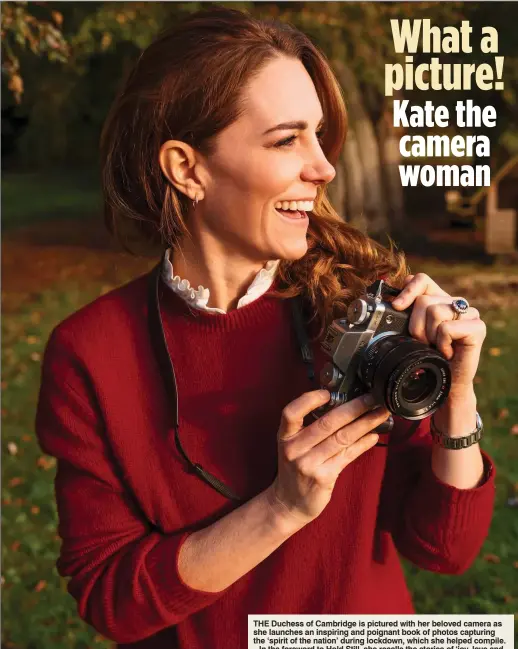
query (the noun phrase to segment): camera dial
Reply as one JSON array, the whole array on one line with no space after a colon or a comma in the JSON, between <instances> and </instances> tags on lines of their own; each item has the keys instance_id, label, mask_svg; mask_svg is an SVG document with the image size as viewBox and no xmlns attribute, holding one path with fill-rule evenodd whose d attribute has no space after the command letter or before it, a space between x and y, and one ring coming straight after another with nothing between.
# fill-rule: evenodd
<instances>
[{"instance_id":1,"label":"camera dial","mask_svg":"<svg viewBox=\"0 0 518 649\"><path fill-rule=\"evenodd\" d=\"M327 388L334 388L338 386L343 377L343 373L339 371L337 367L332 363L326 363L322 369L320 376L320 380L321 384Z\"/></svg>"},{"instance_id":2,"label":"camera dial","mask_svg":"<svg viewBox=\"0 0 518 649\"><path fill-rule=\"evenodd\" d=\"M366 301L360 298L353 301L349 306L347 312L347 321L353 325L357 325L361 324L367 320L370 316L374 310L372 306Z\"/></svg>"}]
</instances>

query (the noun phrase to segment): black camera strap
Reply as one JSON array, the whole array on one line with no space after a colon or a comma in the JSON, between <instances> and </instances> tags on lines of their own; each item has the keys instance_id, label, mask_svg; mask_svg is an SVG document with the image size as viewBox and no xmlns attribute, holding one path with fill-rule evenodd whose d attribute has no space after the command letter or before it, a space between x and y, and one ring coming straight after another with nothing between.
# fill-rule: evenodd
<instances>
[{"instance_id":1,"label":"black camera strap","mask_svg":"<svg viewBox=\"0 0 518 649\"><path fill-rule=\"evenodd\" d=\"M303 362L305 363L309 380L318 388L315 376L314 361L314 357L313 352L310 346L304 321L302 302L300 295L290 299L291 304L293 323L297 339Z\"/></svg>"},{"instance_id":2,"label":"black camera strap","mask_svg":"<svg viewBox=\"0 0 518 649\"><path fill-rule=\"evenodd\" d=\"M192 471L211 487L226 497L234 501L242 503L246 501L237 495L232 489L206 470L199 464L191 461L181 443L179 435L179 411L177 382L164 331L159 301L161 278L166 252L159 263L150 273L148 287L148 324L151 343L153 350L172 409L175 443L178 451ZM305 327L302 300L299 296L290 299L294 328L302 359L306 367L309 380L318 388L315 377L314 358ZM413 433L420 421L414 422L408 432L398 443L407 440ZM384 443L378 443L379 446L389 446Z\"/></svg>"},{"instance_id":3,"label":"black camera strap","mask_svg":"<svg viewBox=\"0 0 518 649\"><path fill-rule=\"evenodd\" d=\"M161 276L164 260L163 256L161 261L150 273L148 288L148 321L151 343L167 393L172 408L175 439L177 449L192 471L213 488L226 497L237 502L245 502L234 491L205 469L199 464L191 461L181 443L179 435L179 409L177 384L174 369L168 348L162 321L159 296L160 292ZM294 297L291 301L294 326L303 361L306 365L309 379L315 383L314 359L304 325L302 310L300 299Z\"/></svg>"},{"instance_id":4,"label":"black camera strap","mask_svg":"<svg viewBox=\"0 0 518 649\"><path fill-rule=\"evenodd\" d=\"M174 433L176 446L179 452L191 469L195 473L210 486L229 499L239 502L244 502L232 490L217 478L205 470L200 464L191 462L180 441L179 434L178 395L177 384L174 369L167 345L160 310L159 294L162 269L164 258L151 272L148 288L148 319L151 342L168 398L172 405Z\"/></svg>"}]
</instances>

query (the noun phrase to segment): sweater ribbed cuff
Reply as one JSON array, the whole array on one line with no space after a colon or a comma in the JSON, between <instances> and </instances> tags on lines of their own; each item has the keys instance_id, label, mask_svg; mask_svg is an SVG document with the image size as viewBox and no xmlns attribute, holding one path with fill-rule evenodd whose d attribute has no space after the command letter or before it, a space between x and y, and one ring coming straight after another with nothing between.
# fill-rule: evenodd
<instances>
[{"instance_id":1,"label":"sweater ribbed cuff","mask_svg":"<svg viewBox=\"0 0 518 649\"><path fill-rule=\"evenodd\" d=\"M170 535L162 539L149 554L147 560L147 566L160 600L174 617L177 622L218 600L229 588L216 592L209 592L196 589L186 584L179 573L178 566L179 553L183 544L192 532L186 532L180 535Z\"/></svg>"},{"instance_id":2,"label":"sweater ribbed cuff","mask_svg":"<svg viewBox=\"0 0 518 649\"><path fill-rule=\"evenodd\" d=\"M484 468L484 475L481 484L475 487L466 489L461 489L443 482L433 471L430 463L424 471L421 477L421 483L422 487L439 506L444 505L449 508L452 505L458 505L462 507L471 507L472 503L475 505L477 500L486 498L488 494L492 494L494 489L496 469L491 459L481 448Z\"/></svg>"},{"instance_id":3,"label":"sweater ribbed cuff","mask_svg":"<svg viewBox=\"0 0 518 649\"><path fill-rule=\"evenodd\" d=\"M487 454L482 451L485 474L485 481L477 487L466 489L460 489L445 483L436 476L430 465L423 469L420 480L407 504L406 515L407 540L413 536L421 548L417 556L424 550L430 556L443 557L437 564L431 563L426 558L424 563L419 563L422 567L442 572L459 573L469 567L480 550L489 530L495 493L495 467Z\"/></svg>"}]
</instances>

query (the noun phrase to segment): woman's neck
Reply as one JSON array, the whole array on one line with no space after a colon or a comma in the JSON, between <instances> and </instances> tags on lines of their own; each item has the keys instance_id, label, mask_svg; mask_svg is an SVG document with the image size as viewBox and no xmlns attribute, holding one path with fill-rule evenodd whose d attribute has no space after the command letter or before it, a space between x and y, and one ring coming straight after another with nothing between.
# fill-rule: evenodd
<instances>
[{"instance_id":1,"label":"woman's neck","mask_svg":"<svg viewBox=\"0 0 518 649\"><path fill-rule=\"evenodd\" d=\"M192 241L184 239L181 249L176 249L170 253L170 260L172 264L174 274L189 281L191 287L197 289L200 285L210 290L210 294L208 306L212 308L219 308L226 312L236 308L240 298L244 295L257 274L265 265L267 261L259 261L255 262L240 255L230 256L215 249L210 250L198 244L194 245Z\"/></svg>"}]
</instances>

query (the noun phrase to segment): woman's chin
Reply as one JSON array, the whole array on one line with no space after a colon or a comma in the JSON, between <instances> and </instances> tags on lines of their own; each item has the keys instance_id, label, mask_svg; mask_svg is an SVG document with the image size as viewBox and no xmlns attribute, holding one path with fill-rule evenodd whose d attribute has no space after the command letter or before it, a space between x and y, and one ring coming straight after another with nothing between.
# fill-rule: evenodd
<instances>
[{"instance_id":1,"label":"woman's chin","mask_svg":"<svg viewBox=\"0 0 518 649\"><path fill-rule=\"evenodd\" d=\"M288 246L288 245L282 247L278 252L276 258L288 261L295 261L301 259L307 253L308 247L306 238L297 245L294 241L293 244Z\"/></svg>"}]
</instances>

